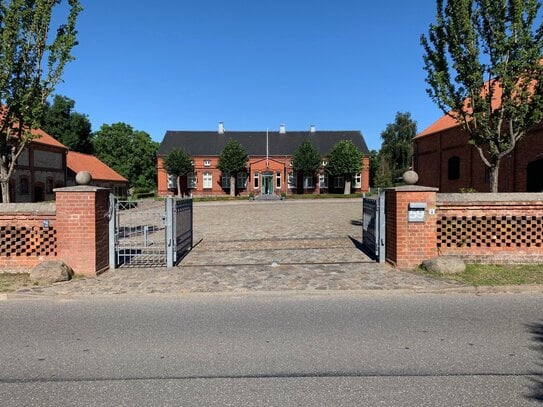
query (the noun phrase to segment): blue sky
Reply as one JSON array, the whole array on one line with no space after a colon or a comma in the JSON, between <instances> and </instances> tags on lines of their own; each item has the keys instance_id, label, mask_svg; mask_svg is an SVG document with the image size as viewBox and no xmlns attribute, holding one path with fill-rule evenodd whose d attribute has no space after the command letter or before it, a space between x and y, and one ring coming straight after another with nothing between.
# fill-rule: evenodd
<instances>
[{"instance_id":1,"label":"blue sky","mask_svg":"<svg viewBox=\"0 0 543 407\"><path fill-rule=\"evenodd\" d=\"M63 82L55 92L76 100L76 110L88 116L95 131L104 123L126 122L136 129L148 132L154 140L161 141L166 130L215 130L219 121L223 121L227 130L276 130L282 122L288 130L304 130L314 123L318 130L361 130L370 149L380 149L380 134L398 111L410 111L420 132L442 115L426 94L420 37L435 18L435 0L400 1L330 0L156 0L152 2L139 0L80 0L84 7L78 23L79 44L74 50L75 60L66 67Z\"/></svg>"}]
</instances>

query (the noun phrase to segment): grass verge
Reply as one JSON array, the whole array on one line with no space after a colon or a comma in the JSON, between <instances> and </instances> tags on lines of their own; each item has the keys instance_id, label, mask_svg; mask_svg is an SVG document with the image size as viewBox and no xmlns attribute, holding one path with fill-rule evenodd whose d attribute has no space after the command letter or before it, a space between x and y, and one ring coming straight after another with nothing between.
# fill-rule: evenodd
<instances>
[{"instance_id":1,"label":"grass verge","mask_svg":"<svg viewBox=\"0 0 543 407\"><path fill-rule=\"evenodd\" d=\"M440 278L474 286L482 286L486 285L490 286L509 285L534 285L543 284L543 264L527 265L500 265L478 264L468 264L465 271L463 273L451 275L451 274L444 275L439 273L429 272L421 268L420 271L425 274Z\"/></svg>"},{"instance_id":2,"label":"grass verge","mask_svg":"<svg viewBox=\"0 0 543 407\"><path fill-rule=\"evenodd\" d=\"M13 291L19 288L32 285L31 284L28 273L19 273L15 274L7 273L0 273L0 292L8 292Z\"/></svg>"}]
</instances>

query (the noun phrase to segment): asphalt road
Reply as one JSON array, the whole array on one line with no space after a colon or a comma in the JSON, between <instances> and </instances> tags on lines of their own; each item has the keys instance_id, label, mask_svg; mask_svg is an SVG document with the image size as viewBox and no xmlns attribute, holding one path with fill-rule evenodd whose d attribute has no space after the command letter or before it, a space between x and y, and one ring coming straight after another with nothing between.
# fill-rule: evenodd
<instances>
[{"instance_id":1,"label":"asphalt road","mask_svg":"<svg viewBox=\"0 0 543 407\"><path fill-rule=\"evenodd\" d=\"M541 405L543 398L543 295L462 295L458 294L420 295L377 292L366 294L311 295L307 294L195 295L181 297L145 296L138 298L102 298L66 300L10 300L0 302L0 406L114 405L119 406L149 405L316 406L508 406Z\"/></svg>"}]
</instances>

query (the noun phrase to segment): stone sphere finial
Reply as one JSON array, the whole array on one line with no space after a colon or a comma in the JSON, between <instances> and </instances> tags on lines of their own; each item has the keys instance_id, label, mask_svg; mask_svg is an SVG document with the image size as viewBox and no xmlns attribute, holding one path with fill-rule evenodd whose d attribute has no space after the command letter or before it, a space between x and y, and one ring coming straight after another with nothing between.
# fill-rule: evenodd
<instances>
[{"instance_id":1,"label":"stone sphere finial","mask_svg":"<svg viewBox=\"0 0 543 407\"><path fill-rule=\"evenodd\" d=\"M403 181L408 185L413 185L417 183L419 178L417 173L416 172L412 170L407 170L409 171L404 172L402 178L403 176Z\"/></svg>"},{"instance_id":2,"label":"stone sphere finial","mask_svg":"<svg viewBox=\"0 0 543 407\"><path fill-rule=\"evenodd\" d=\"M75 179L77 184L80 185L89 185L92 180L92 178L91 174L87 171L81 171L77 173Z\"/></svg>"}]
</instances>

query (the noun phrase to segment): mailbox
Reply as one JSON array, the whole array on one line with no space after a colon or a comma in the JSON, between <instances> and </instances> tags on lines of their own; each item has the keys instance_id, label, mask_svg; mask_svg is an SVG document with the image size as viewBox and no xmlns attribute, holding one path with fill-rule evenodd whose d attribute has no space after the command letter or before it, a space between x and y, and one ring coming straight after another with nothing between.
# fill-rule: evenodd
<instances>
[{"instance_id":1,"label":"mailbox","mask_svg":"<svg viewBox=\"0 0 543 407\"><path fill-rule=\"evenodd\" d=\"M408 222L424 222L425 220L425 212L427 205L425 202L410 202L408 208Z\"/></svg>"}]
</instances>

